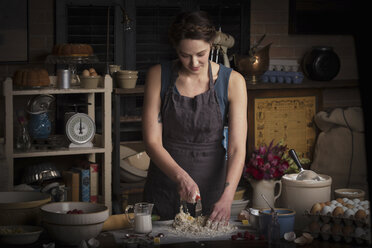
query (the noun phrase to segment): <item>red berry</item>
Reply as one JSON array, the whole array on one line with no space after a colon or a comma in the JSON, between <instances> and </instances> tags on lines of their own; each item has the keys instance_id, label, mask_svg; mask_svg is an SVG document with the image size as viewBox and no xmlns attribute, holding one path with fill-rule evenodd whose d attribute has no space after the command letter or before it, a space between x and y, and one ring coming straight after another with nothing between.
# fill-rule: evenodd
<instances>
[{"instance_id":1,"label":"red berry","mask_svg":"<svg viewBox=\"0 0 372 248\"><path fill-rule=\"evenodd\" d=\"M259 240L265 240L265 237L262 233L259 237Z\"/></svg>"},{"instance_id":2,"label":"red berry","mask_svg":"<svg viewBox=\"0 0 372 248\"><path fill-rule=\"evenodd\" d=\"M240 239L241 238L243 237L243 234L240 232L238 232L237 235Z\"/></svg>"},{"instance_id":3,"label":"red berry","mask_svg":"<svg viewBox=\"0 0 372 248\"><path fill-rule=\"evenodd\" d=\"M232 235L231 238L233 240L237 240L238 238L238 236L236 235Z\"/></svg>"},{"instance_id":4,"label":"red berry","mask_svg":"<svg viewBox=\"0 0 372 248\"><path fill-rule=\"evenodd\" d=\"M244 234L244 238L249 238L250 234L248 231L245 231Z\"/></svg>"},{"instance_id":5,"label":"red berry","mask_svg":"<svg viewBox=\"0 0 372 248\"><path fill-rule=\"evenodd\" d=\"M253 234L251 234L249 238L251 240L255 240L255 235Z\"/></svg>"}]
</instances>

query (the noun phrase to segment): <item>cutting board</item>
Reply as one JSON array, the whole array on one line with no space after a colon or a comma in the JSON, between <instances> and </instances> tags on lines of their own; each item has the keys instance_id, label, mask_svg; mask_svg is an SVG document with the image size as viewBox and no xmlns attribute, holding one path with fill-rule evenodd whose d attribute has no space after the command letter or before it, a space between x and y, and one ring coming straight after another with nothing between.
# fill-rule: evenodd
<instances>
[{"instance_id":1,"label":"cutting board","mask_svg":"<svg viewBox=\"0 0 372 248\"><path fill-rule=\"evenodd\" d=\"M172 232L170 230L173 220L167 221L153 221L153 227L152 231L151 236L156 236L161 233L165 236L160 239L160 245L169 244L175 244L192 242L195 246L195 242L214 241L231 240L231 235L241 232L249 231L251 233L258 235L257 231L249 225L244 225L239 221L235 220L231 220L230 223L238 227L239 228L231 233L224 234L219 236L211 237L187 237L183 235L179 235ZM115 240L118 244L122 243L125 238L126 234L133 234L132 229L124 229L126 230L111 231L114 236ZM146 235L139 235L144 237Z\"/></svg>"}]
</instances>

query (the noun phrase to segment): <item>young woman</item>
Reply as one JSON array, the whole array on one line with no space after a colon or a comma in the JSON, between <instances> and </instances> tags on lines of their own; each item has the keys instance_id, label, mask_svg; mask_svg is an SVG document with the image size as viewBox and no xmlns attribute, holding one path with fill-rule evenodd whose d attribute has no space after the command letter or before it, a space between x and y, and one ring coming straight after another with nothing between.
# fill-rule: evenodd
<instances>
[{"instance_id":1,"label":"young woman","mask_svg":"<svg viewBox=\"0 0 372 248\"><path fill-rule=\"evenodd\" d=\"M143 111L143 136L147 152L151 158L151 162L145 187L145 197L146 201L155 203L153 212L160 215L162 219L173 219L180 209L180 200L194 203L196 194L200 192L203 209L203 215L209 215L209 219L214 222L225 223L229 220L232 201L241 176L245 159L247 124L247 97L245 80L239 73L222 65L209 61L209 55L215 34L215 28L204 11L182 13L177 16L170 29L169 38L178 55L178 59L157 65L150 68L147 74ZM223 129L226 121L229 129L228 141L227 162L223 146ZM187 207L191 213L193 204Z\"/></svg>"}]
</instances>

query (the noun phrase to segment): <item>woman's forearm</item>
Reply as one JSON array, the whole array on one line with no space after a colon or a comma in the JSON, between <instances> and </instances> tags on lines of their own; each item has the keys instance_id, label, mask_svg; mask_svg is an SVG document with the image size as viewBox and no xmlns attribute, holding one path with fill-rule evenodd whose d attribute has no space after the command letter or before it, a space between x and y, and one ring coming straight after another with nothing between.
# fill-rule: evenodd
<instances>
[{"instance_id":1,"label":"woman's forearm","mask_svg":"<svg viewBox=\"0 0 372 248\"><path fill-rule=\"evenodd\" d=\"M187 173L182 169L170 155L167 150L163 147L161 143L157 143L153 142L154 143L145 142L146 150L149 156L152 160L162 172L168 176L171 180L178 183L181 178L186 176Z\"/></svg>"},{"instance_id":2,"label":"woman's forearm","mask_svg":"<svg viewBox=\"0 0 372 248\"><path fill-rule=\"evenodd\" d=\"M232 201L237 187L241 177L244 165L245 157L245 145L244 147L240 147L235 149L233 148L229 149L227 156L228 156L227 165L227 173L225 183L225 187L223 195L228 200Z\"/></svg>"}]
</instances>

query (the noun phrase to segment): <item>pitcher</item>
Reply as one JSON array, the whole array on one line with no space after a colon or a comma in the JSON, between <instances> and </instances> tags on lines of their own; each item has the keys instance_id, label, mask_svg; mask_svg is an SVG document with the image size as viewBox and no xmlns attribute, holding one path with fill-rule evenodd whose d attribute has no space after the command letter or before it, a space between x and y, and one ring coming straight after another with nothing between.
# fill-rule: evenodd
<instances>
[{"instance_id":1,"label":"pitcher","mask_svg":"<svg viewBox=\"0 0 372 248\"><path fill-rule=\"evenodd\" d=\"M133 206L134 205L128 205L125 210L125 213L130 223L134 228L134 232L139 233L150 233L152 230L152 222L151 217L152 211L154 204L143 202L139 203L137 203ZM129 210L133 207L134 214L134 218L131 218L129 214Z\"/></svg>"},{"instance_id":2,"label":"pitcher","mask_svg":"<svg viewBox=\"0 0 372 248\"><path fill-rule=\"evenodd\" d=\"M280 180L255 180L251 179L249 181L253 189L252 203L252 207L258 209L264 208L268 208L269 207L260 194L264 194L269 204L274 207L275 206L275 202L280 195L281 193L281 187L282 185ZM275 187L278 183L279 188L278 192L275 196Z\"/></svg>"}]
</instances>

